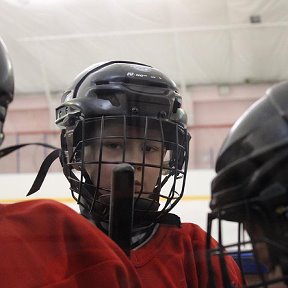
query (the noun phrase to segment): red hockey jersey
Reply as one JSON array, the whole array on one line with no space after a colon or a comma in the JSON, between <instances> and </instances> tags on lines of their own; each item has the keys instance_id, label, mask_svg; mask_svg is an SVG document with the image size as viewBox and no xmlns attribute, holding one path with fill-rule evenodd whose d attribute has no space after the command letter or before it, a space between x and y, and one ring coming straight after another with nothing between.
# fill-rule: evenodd
<instances>
[{"instance_id":1,"label":"red hockey jersey","mask_svg":"<svg viewBox=\"0 0 288 288\"><path fill-rule=\"evenodd\" d=\"M205 287L209 288L208 281L208 271L206 259L206 233L197 225L190 223L184 223L181 228L169 226L161 225L152 239L143 246L131 252L131 259L135 267L142 282L143 287L164 288ZM235 287L242 287L241 276L240 271L237 265L231 257L227 257L226 261L229 271L230 280L235 284ZM220 268L218 260L213 262L215 282L215 286L219 288L223 288ZM213 240L213 245L216 245L216 241Z\"/></svg>"},{"instance_id":2,"label":"red hockey jersey","mask_svg":"<svg viewBox=\"0 0 288 288\"><path fill-rule=\"evenodd\" d=\"M0 221L1 225L0 242L0 286L4 288L30 288L37 287L54 288L99 287L103 288L120 287L140 287L139 281L134 268L129 260L116 244L93 225L70 208L57 202L48 200L34 200L12 204L0 205Z\"/></svg>"}]
</instances>

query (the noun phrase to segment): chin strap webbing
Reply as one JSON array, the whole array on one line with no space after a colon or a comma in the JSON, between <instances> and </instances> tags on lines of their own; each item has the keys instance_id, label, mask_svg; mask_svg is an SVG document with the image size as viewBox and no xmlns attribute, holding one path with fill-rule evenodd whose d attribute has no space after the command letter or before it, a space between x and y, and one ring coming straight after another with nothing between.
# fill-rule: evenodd
<instances>
[{"instance_id":1,"label":"chin strap webbing","mask_svg":"<svg viewBox=\"0 0 288 288\"><path fill-rule=\"evenodd\" d=\"M59 156L61 152L61 149L57 149L48 154L48 155L44 160L41 165L41 166L33 183L29 191L26 195L27 196L29 196L33 194L38 191L41 187L46 176L51 165Z\"/></svg>"},{"instance_id":2,"label":"chin strap webbing","mask_svg":"<svg viewBox=\"0 0 288 288\"><path fill-rule=\"evenodd\" d=\"M148 214L146 211L135 211L134 213L134 217L135 223L140 223L144 220L148 222L158 223L161 224L174 226L181 227L181 221L180 217L175 214L171 213L166 213L162 215L161 216L161 212L157 211L153 212L154 211L150 211Z\"/></svg>"},{"instance_id":3,"label":"chin strap webbing","mask_svg":"<svg viewBox=\"0 0 288 288\"><path fill-rule=\"evenodd\" d=\"M157 223L162 224L170 225L179 227L180 229L181 225L181 220L179 216L175 214L171 213L168 213L164 215L159 218L157 222L156 220Z\"/></svg>"},{"instance_id":4,"label":"chin strap webbing","mask_svg":"<svg viewBox=\"0 0 288 288\"><path fill-rule=\"evenodd\" d=\"M4 157L13 152L24 147L32 145L41 146L51 149L54 149L45 159L41 165L33 184L26 196L28 196L36 192L40 189L49 169L52 163L58 158L59 158L61 151L61 149L46 143L35 142L33 143L25 143L12 146L9 146L0 150L0 158Z\"/></svg>"},{"instance_id":5,"label":"chin strap webbing","mask_svg":"<svg viewBox=\"0 0 288 288\"><path fill-rule=\"evenodd\" d=\"M1 158L17 150L26 146L32 145L36 145L41 146L52 149L58 149L58 148L49 144L37 142L33 143L25 143L12 146L9 146L5 148L1 149L0 150L0 158Z\"/></svg>"},{"instance_id":6,"label":"chin strap webbing","mask_svg":"<svg viewBox=\"0 0 288 288\"><path fill-rule=\"evenodd\" d=\"M175 226L180 228L181 226L181 218L175 214L171 213L168 213L155 218L155 215L160 214L157 210L157 212L152 212L148 213L146 212L134 211L134 223L140 225L141 225L141 223L145 226L151 224L151 223ZM81 208L80 211L83 216L88 219L93 221L94 223L98 223L99 221L99 215L95 214L94 210L90 213L86 208ZM143 217L145 221L142 223L143 219ZM151 222L148 220L151 219Z\"/></svg>"}]
</instances>

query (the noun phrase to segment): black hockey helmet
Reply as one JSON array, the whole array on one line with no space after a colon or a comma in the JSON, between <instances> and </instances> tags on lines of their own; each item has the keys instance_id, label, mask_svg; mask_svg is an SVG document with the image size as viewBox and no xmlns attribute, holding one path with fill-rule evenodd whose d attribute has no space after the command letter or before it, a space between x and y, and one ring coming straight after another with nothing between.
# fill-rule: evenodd
<instances>
[{"instance_id":1,"label":"black hockey helmet","mask_svg":"<svg viewBox=\"0 0 288 288\"><path fill-rule=\"evenodd\" d=\"M0 146L4 139L4 135L3 128L8 108L9 103L13 102L14 96L14 75L13 70L12 63L7 50L5 44L0 37ZM0 149L0 158L4 157L9 154L23 147L30 145L38 145L43 146L47 148L57 149L57 148L46 143L22 143ZM42 181L39 181L39 186L38 183L33 187L34 191L30 193L32 194L39 190L44 179L47 173L48 169L43 174ZM58 156L56 155L54 159Z\"/></svg>"},{"instance_id":2,"label":"black hockey helmet","mask_svg":"<svg viewBox=\"0 0 288 288\"><path fill-rule=\"evenodd\" d=\"M211 200L210 205L211 211L209 218L208 230L211 229L213 219L224 220L260 226L263 232L262 239L256 237L258 241L266 243L269 248L270 259L274 266L280 264L287 282L288 276L288 179L287 175L288 167L288 81L273 86L241 116L231 129L220 150L216 163L216 175L212 182L211 189ZM240 235L236 247L241 247ZM250 235L253 247L255 237ZM260 279L266 284L264 277L260 275Z\"/></svg>"},{"instance_id":3,"label":"black hockey helmet","mask_svg":"<svg viewBox=\"0 0 288 288\"><path fill-rule=\"evenodd\" d=\"M8 105L13 100L14 92L14 78L11 60L10 60L7 49L4 43L0 37L0 146L4 139L3 126L5 121Z\"/></svg>"},{"instance_id":4,"label":"black hockey helmet","mask_svg":"<svg viewBox=\"0 0 288 288\"><path fill-rule=\"evenodd\" d=\"M88 174L84 167L89 164L84 161L84 147L94 141L98 141L100 146L105 133L106 123L123 125L123 134L108 136L120 138L125 142L128 137L125 133L127 126L141 127L142 135L137 137L144 142L150 140L155 141L155 139L149 139L147 132L150 128L155 128L161 131L161 146L169 151L169 157L159 167L159 178L153 193L155 197L148 203L138 195L135 201L135 208L134 219L145 219L149 222L156 222L173 208L183 195L188 159L188 144L190 137L186 129L186 114L182 108L182 99L174 82L157 69L144 64L125 61L111 61L90 66L76 77L71 87L63 94L62 103L56 110L56 123L62 130L61 140L62 152L62 163L64 172L71 185L72 194L78 203L83 214L91 214L93 219L97 221L108 221L109 192L90 179ZM101 158L95 159L94 164L101 166ZM162 188L171 185L169 190L164 193ZM125 163L125 155L123 161L112 164ZM146 167L144 162L138 165ZM161 174L167 173L164 179ZM78 168L80 175L76 176ZM162 202L161 208L159 208L159 202ZM128 163L135 166L137 163Z\"/></svg>"}]
</instances>

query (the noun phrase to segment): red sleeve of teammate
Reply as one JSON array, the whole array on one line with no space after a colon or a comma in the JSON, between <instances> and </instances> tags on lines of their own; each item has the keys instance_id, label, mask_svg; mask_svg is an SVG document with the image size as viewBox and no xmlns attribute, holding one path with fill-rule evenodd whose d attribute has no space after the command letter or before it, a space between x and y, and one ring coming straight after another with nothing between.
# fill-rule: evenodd
<instances>
[{"instance_id":1,"label":"red sleeve of teammate","mask_svg":"<svg viewBox=\"0 0 288 288\"><path fill-rule=\"evenodd\" d=\"M51 200L36 200L6 205L0 205L1 231L0 238L0 251L1 255L0 268L0 278L1 286L6 288L27 287L59 287L66 288L94 286L103 288L118 287L140 287L137 275L129 260L119 247L103 233L81 216L67 206Z\"/></svg>"}]
</instances>

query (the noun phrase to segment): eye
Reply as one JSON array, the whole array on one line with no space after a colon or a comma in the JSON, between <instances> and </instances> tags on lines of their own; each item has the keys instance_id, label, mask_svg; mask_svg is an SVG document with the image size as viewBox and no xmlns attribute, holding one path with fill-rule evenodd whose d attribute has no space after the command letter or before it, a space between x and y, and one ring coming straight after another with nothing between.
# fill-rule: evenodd
<instances>
[{"instance_id":1,"label":"eye","mask_svg":"<svg viewBox=\"0 0 288 288\"><path fill-rule=\"evenodd\" d=\"M148 145L148 147L146 144L145 149L146 152L150 152L155 150L154 147Z\"/></svg>"},{"instance_id":2,"label":"eye","mask_svg":"<svg viewBox=\"0 0 288 288\"><path fill-rule=\"evenodd\" d=\"M123 148L123 144L120 142L107 142L103 143L103 146L111 150L122 150Z\"/></svg>"},{"instance_id":3,"label":"eye","mask_svg":"<svg viewBox=\"0 0 288 288\"><path fill-rule=\"evenodd\" d=\"M148 143L145 144L147 145L143 145L142 150L144 151L145 148L145 152L155 152L160 150L162 148L155 145L152 145Z\"/></svg>"}]
</instances>

